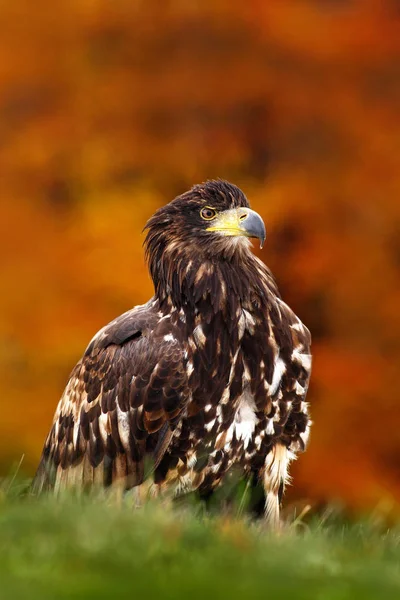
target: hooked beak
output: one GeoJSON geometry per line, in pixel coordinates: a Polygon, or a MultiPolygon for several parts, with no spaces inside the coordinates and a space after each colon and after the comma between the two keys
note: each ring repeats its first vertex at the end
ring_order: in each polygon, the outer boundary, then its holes
{"type": "Polygon", "coordinates": [[[221,213],[212,221],[212,225],[206,231],[219,232],[226,236],[242,236],[250,238],[258,238],[260,241],[260,248],[262,248],[266,237],[266,231],[264,223],[260,215],[256,212],[248,208],[240,207],[241,208],[227,210],[221,213]]]}

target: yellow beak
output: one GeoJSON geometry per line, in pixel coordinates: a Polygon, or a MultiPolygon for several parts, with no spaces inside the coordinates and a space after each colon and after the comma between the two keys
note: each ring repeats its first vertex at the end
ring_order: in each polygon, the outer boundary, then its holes
{"type": "Polygon", "coordinates": [[[207,229],[207,231],[214,232],[219,232],[223,235],[228,236],[243,236],[251,238],[258,238],[260,241],[260,246],[262,249],[266,236],[266,231],[264,223],[260,215],[256,212],[248,208],[240,207],[241,208],[227,210],[221,213],[215,218],[207,229]]]}

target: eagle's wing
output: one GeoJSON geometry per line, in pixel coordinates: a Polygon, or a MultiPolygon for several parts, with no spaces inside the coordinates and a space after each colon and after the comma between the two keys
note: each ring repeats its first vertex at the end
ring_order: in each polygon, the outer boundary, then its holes
{"type": "Polygon", "coordinates": [[[119,479],[126,488],[136,485],[143,481],[145,453],[151,454],[157,466],[165,452],[189,399],[184,353],[179,328],[172,325],[168,316],[160,317],[152,302],[125,313],[100,331],[91,342],[84,355],[73,371],[57,408],[50,432],[46,440],[40,465],[33,484],[34,492],[45,488],[98,483],[108,485],[119,479]]]}
{"type": "Polygon", "coordinates": [[[306,399],[311,372],[312,361],[311,350],[311,335],[308,329],[295,314],[285,302],[278,298],[277,305],[281,323],[285,323],[288,336],[280,335],[280,350],[282,358],[282,375],[279,395],[283,402],[278,404],[284,422],[280,438],[291,451],[303,451],[307,443],[311,423],[308,412],[308,406],[306,399]]]}

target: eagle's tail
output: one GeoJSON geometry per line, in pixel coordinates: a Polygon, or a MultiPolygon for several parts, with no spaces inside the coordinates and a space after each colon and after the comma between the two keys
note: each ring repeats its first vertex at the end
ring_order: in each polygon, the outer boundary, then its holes
{"type": "Polygon", "coordinates": [[[107,474],[107,469],[104,461],[95,467],[92,466],[88,456],[84,456],[82,460],[77,464],[62,468],[61,465],[55,466],[53,462],[48,458],[43,456],[31,485],[31,491],[34,495],[38,495],[44,492],[48,492],[52,491],[57,495],[61,492],[68,489],[81,490],[94,486],[99,487],[104,487],[107,474]]]}
{"type": "Polygon", "coordinates": [[[54,488],[55,479],[55,475],[56,469],[46,457],[42,455],[38,468],[34,477],[31,484],[30,490],[32,494],[37,495],[43,492],[48,491],[54,488]]]}
{"type": "Polygon", "coordinates": [[[47,456],[43,453],[39,466],[31,485],[31,493],[37,495],[47,492],[52,492],[57,495],[66,490],[82,491],[94,488],[120,487],[126,490],[141,484],[144,478],[143,461],[135,463],[127,457],[125,453],[119,453],[112,459],[107,456],[95,467],[91,462],[89,454],[85,453],[77,463],[69,465],[64,468],[60,465],[56,466],[51,456],[47,456]]]}

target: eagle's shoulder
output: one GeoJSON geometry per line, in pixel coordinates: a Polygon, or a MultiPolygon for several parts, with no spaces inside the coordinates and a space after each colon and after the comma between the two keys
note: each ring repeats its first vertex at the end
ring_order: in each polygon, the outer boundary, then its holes
{"type": "Polygon", "coordinates": [[[148,332],[155,328],[160,319],[158,308],[158,302],[154,299],[151,300],[145,304],[137,306],[127,311],[113,320],[97,332],[86,349],[84,354],[83,359],[112,345],[122,345],[140,336],[143,331],[148,332]]]}

